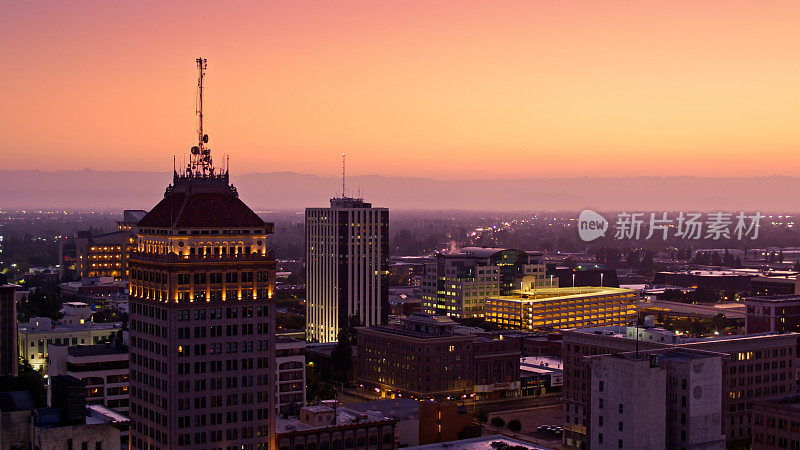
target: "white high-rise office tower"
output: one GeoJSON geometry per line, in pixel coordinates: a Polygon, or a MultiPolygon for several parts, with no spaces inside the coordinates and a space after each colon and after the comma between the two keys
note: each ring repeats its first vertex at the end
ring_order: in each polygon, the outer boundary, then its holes
{"type": "Polygon", "coordinates": [[[306,278],[307,282],[306,305],[306,336],[309,341],[326,342],[336,342],[340,328],[344,326],[350,316],[357,316],[364,325],[371,326],[385,323],[388,313],[388,286],[386,280],[388,269],[388,208],[376,208],[359,198],[351,198],[343,196],[332,199],[330,208],[306,208],[306,278]]]}

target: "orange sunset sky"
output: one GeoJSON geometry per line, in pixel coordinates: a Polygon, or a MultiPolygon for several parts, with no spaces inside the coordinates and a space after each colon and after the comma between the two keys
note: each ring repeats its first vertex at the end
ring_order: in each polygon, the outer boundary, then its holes
{"type": "Polygon", "coordinates": [[[662,175],[744,176],[797,174],[800,164],[800,1],[539,1],[288,1],[280,2],[5,1],[0,7],[0,152],[5,169],[170,170],[174,153],[179,161],[195,141],[195,57],[208,57],[207,128],[215,155],[230,154],[233,173],[288,171],[337,176],[340,154],[347,151],[350,174],[407,175],[447,179],[515,177],[662,175]]]}

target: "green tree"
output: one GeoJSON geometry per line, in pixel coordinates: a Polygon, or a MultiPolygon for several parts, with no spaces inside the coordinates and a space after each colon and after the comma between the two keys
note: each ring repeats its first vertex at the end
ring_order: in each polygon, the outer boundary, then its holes
{"type": "Polygon", "coordinates": [[[499,432],[499,429],[505,426],[505,420],[500,417],[495,417],[491,419],[491,424],[496,427],[499,432]]]}
{"type": "Polygon", "coordinates": [[[309,404],[315,404],[322,400],[336,399],[337,394],[336,388],[333,384],[322,381],[321,378],[319,369],[312,363],[308,363],[306,366],[306,396],[309,404]]]}
{"type": "Polygon", "coordinates": [[[47,317],[56,320],[61,317],[60,310],[62,303],[57,293],[53,291],[41,289],[37,289],[18,303],[18,317],[21,322],[25,322],[32,317],[47,317]]]}
{"type": "Polygon", "coordinates": [[[333,367],[332,379],[342,385],[350,385],[352,366],[352,347],[357,344],[356,327],[361,326],[360,319],[356,316],[350,316],[345,326],[340,329],[338,335],[337,344],[332,353],[333,367]]]}
{"type": "Polygon", "coordinates": [[[6,376],[0,377],[0,385],[4,391],[27,391],[29,392],[36,407],[47,407],[46,381],[42,373],[33,369],[27,360],[21,360],[18,367],[18,377],[6,376]]]}
{"type": "Polygon", "coordinates": [[[510,421],[509,422],[507,426],[511,431],[512,431],[515,436],[517,432],[521,431],[522,427],[521,423],[519,419],[514,419],[510,421]]]}

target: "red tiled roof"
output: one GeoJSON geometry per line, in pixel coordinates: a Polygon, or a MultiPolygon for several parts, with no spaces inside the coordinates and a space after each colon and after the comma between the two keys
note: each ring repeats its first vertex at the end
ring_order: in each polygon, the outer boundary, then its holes
{"type": "Polygon", "coordinates": [[[169,194],[138,222],[138,227],[218,227],[222,228],[231,227],[265,227],[265,222],[235,195],[227,192],[206,192],[192,193],[174,192],[169,194]]]}

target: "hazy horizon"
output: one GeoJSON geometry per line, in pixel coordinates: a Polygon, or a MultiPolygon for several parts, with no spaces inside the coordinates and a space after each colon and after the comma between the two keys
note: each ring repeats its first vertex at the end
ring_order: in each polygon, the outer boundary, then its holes
{"type": "MultiPolygon", "coordinates": [[[[759,177],[568,177],[556,178],[440,180],[428,177],[386,177],[378,175],[347,176],[347,196],[357,196],[361,192],[365,200],[379,206],[402,210],[521,211],[578,211],[584,209],[603,211],[633,210],[644,211],[734,211],[789,212],[800,211],[800,200],[791,193],[800,192],[800,177],[781,176],[759,177]]],[[[0,170],[0,208],[11,209],[148,209],[159,202],[172,178],[171,172],[84,170],[53,171],[31,170],[0,170]]],[[[231,181],[237,188],[242,199],[254,210],[299,210],[305,207],[327,206],[330,197],[341,195],[341,179],[286,171],[270,173],[257,172],[231,175],[231,181]]]]}

